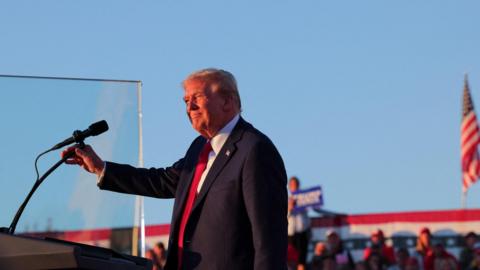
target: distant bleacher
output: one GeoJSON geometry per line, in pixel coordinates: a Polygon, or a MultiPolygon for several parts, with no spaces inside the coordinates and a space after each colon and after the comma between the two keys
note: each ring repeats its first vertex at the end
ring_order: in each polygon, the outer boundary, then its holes
{"type": "MultiPolygon", "coordinates": [[[[434,238],[444,244],[447,249],[457,257],[463,244],[463,235],[471,231],[478,233],[480,226],[480,209],[457,210],[418,211],[346,215],[321,210],[319,216],[311,217],[312,233],[310,251],[312,252],[314,243],[318,241],[325,241],[325,235],[327,231],[332,230],[336,231],[344,241],[344,245],[350,250],[355,260],[362,260],[363,250],[370,245],[370,235],[379,228],[383,231],[389,245],[393,245],[395,248],[404,247],[413,252],[416,244],[417,235],[422,228],[426,227],[430,229],[434,238]]],[[[109,248],[128,254],[131,250],[132,228],[116,228],[114,229],[101,229],[70,231],[58,231],[25,233],[32,236],[39,237],[45,236],[109,248]]],[[[162,242],[168,247],[168,235],[170,231],[170,224],[146,225],[146,247],[152,247],[158,242],[162,242]]]]}

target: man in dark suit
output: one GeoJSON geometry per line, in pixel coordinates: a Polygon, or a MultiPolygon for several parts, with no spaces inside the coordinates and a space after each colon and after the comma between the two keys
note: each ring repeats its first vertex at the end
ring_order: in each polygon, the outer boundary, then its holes
{"type": "Polygon", "coordinates": [[[185,102],[188,116],[194,129],[202,135],[194,140],[184,157],[169,167],[145,169],[102,161],[88,145],[83,149],[72,147],[65,150],[63,154],[74,151],[75,155],[67,163],[80,165],[88,171],[99,175],[99,188],[120,192],[162,198],[175,198],[169,241],[169,251],[165,268],[170,270],[185,269],[225,270],[236,269],[277,270],[286,268],[287,234],[287,207],[286,174],[282,158],[271,141],[240,116],[241,104],[235,79],[231,73],[217,69],[205,69],[192,74],[183,82],[185,102]]]}

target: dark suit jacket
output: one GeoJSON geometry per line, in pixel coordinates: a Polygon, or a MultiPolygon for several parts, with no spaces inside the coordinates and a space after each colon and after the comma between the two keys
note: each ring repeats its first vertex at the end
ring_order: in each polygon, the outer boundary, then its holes
{"type": "MultiPolygon", "coordinates": [[[[244,270],[248,269],[265,270],[286,270],[287,232],[287,208],[286,173],[282,159],[272,142],[250,124],[241,118],[238,122],[216,158],[195,201],[186,227],[182,269],[223,270],[244,270]]],[[[162,198],[175,198],[169,242],[169,251],[165,270],[177,270],[178,233],[182,212],[199,153],[206,141],[203,137],[198,137],[192,143],[185,156],[170,167],[143,169],[112,163],[107,163],[104,177],[99,184],[99,188],[120,192],[162,198]]]]}

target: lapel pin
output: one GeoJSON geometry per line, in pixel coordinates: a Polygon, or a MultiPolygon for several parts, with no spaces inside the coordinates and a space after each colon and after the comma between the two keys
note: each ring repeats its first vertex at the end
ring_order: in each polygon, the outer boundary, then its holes
{"type": "Polygon", "coordinates": [[[227,150],[226,152],[226,156],[230,156],[230,150],[227,150]]]}

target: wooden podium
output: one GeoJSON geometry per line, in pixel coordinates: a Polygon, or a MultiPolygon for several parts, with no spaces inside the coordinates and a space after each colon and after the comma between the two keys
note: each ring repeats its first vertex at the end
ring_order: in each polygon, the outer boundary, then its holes
{"type": "Polygon", "coordinates": [[[137,270],[152,269],[152,262],[144,258],[121,254],[109,249],[76,243],[53,239],[41,239],[0,233],[0,270],[23,270],[46,269],[90,269],[127,270],[137,270]]]}

